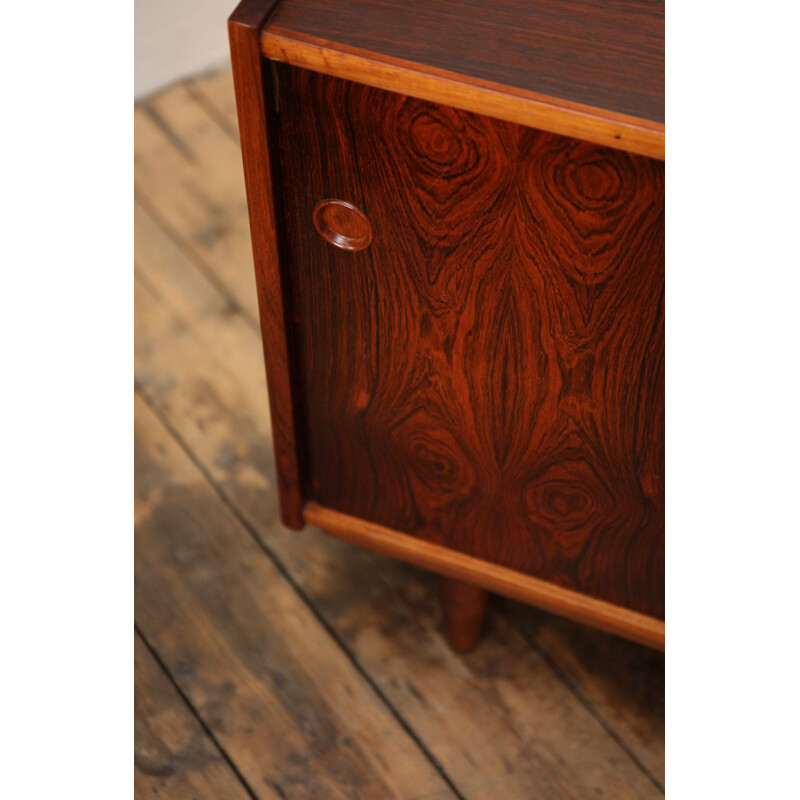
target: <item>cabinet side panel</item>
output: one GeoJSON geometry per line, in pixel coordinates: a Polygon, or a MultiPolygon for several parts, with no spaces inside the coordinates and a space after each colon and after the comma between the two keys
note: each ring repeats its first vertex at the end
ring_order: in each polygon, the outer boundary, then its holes
{"type": "Polygon", "coordinates": [[[292,290],[308,439],[310,496],[324,506],[655,617],[663,617],[663,257],[663,163],[292,68],[280,67],[279,130],[287,229],[293,260],[292,290]],[[313,207],[327,197],[358,205],[372,223],[373,240],[366,250],[348,253],[331,246],[314,230],[313,207]]]}
{"type": "Polygon", "coordinates": [[[296,430],[295,395],[292,390],[291,338],[288,281],[286,277],[286,253],[279,222],[281,197],[273,188],[277,160],[273,151],[277,148],[268,124],[268,109],[272,102],[272,85],[265,75],[266,63],[260,53],[260,30],[276,5],[278,0],[242,0],[228,20],[228,29],[255,269],[263,344],[269,390],[269,398],[282,520],[287,526],[298,529],[302,527],[302,491],[296,430]]]}

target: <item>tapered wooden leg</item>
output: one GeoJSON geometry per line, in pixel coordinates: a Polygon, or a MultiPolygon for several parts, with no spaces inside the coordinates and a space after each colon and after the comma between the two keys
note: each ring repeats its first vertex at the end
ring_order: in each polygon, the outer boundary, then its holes
{"type": "Polygon", "coordinates": [[[440,576],[440,593],[444,631],[449,642],[454,651],[462,653],[472,650],[478,642],[484,622],[488,600],[488,592],[472,584],[440,576]]]}

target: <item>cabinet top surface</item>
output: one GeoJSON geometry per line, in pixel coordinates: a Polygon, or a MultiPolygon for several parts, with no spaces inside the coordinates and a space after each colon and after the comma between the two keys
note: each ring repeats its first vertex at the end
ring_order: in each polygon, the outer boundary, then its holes
{"type": "Polygon", "coordinates": [[[575,105],[580,110],[597,111],[664,130],[664,0],[439,0],[282,0],[266,27],[265,35],[312,40],[325,47],[342,48],[381,60],[386,58],[436,71],[487,87],[514,91],[575,105]]]}

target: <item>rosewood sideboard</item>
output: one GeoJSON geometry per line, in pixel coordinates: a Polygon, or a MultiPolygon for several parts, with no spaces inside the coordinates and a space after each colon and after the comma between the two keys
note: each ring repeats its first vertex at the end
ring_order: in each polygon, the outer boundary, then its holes
{"type": "Polygon", "coordinates": [[[664,16],[661,0],[463,0],[243,0],[228,21],[269,392],[282,519],[292,529],[309,523],[341,538],[440,573],[444,626],[453,648],[467,651],[477,640],[489,591],[498,593],[654,647],[664,647],[664,16]]]}

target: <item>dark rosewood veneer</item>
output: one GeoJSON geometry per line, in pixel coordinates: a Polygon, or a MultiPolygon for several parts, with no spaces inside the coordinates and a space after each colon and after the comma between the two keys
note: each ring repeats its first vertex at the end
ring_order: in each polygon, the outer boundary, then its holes
{"type": "Polygon", "coordinates": [[[562,4],[552,0],[450,3],[438,0],[401,5],[385,0],[243,0],[229,25],[283,518],[294,529],[308,522],[333,535],[440,572],[445,631],[457,651],[473,647],[481,628],[488,590],[500,593],[658,648],[664,644],[664,232],[663,5],[640,0],[562,4]]]}

